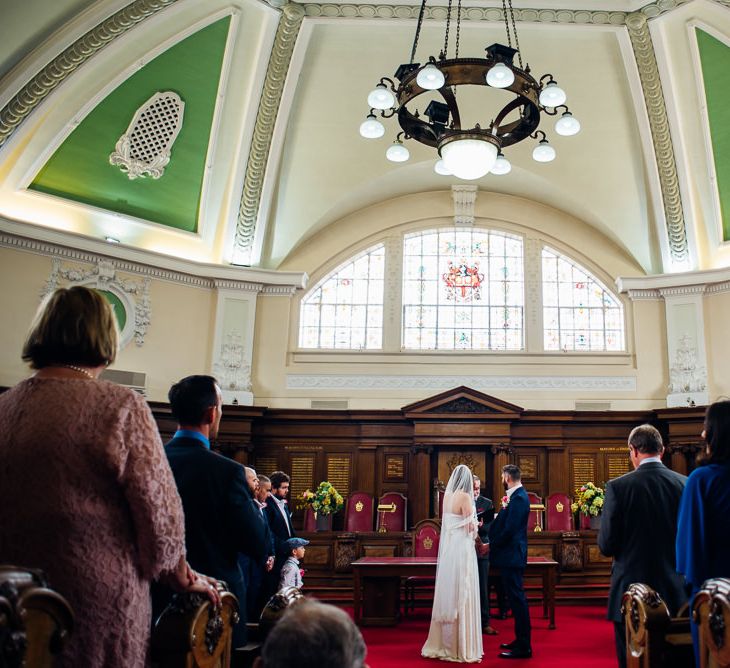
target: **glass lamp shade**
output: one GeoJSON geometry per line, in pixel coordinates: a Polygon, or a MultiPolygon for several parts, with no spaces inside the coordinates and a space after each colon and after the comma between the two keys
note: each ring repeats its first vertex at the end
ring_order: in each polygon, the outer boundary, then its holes
{"type": "Polygon", "coordinates": [[[452,175],[452,172],[448,170],[444,163],[443,159],[439,159],[434,166],[434,170],[438,175],[448,176],[452,175]]]}
{"type": "Polygon", "coordinates": [[[437,90],[444,86],[445,82],[445,76],[434,64],[429,63],[418,72],[416,79],[417,84],[422,88],[428,90],[437,90]]]}
{"type": "Polygon", "coordinates": [[[568,111],[565,111],[555,125],[555,131],[562,136],[571,136],[577,134],[581,128],[580,122],[568,111]]]}
{"type": "Polygon", "coordinates": [[[512,167],[510,162],[505,157],[500,151],[496,160],[491,170],[491,173],[497,175],[503,175],[507,174],[511,171],[512,167]]]}
{"type": "Polygon", "coordinates": [[[373,114],[369,114],[364,122],[360,126],[359,131],[361,136],[368,139],[376,139],[382,137],[385,132],[385,126],[377,120],[373,114]]]}
{"type": "Polygon", "coordinates": [[[533,151],[533,158],[535,161],[544,163],[553,161],[556,156],[556,152],[546,139],[542,139],[533,151]]]}
{"type": "Polygon", "coordinates": [[[565,103],[567,98],[566,93],[558,86],[556,82],[552,81],[547,83],[540,93],[539,96],[539,102],[545,107],[549,107],[553,108],[561,105],[565,103]]]}
{"type": "Polygon", "coordinates": [[[372,108],[380,110],[385,110],[394,107],[396,102],[395,96],[392,91],[387,88],[386,85],[381,83],[377,85],[375,89],[370,92],[367,99],[368,105],[372,108]]]}
{"type": "Polygon", "coordinates": [[[386,151],[386,157],[389,161],[398,163],[407,161],[410,156],[408,149],[400,141],[396,140],[386,151]]]}
{"type": "Polygon", "coordinates": [[[486,81],[488,85],[497,88],[505,88],[511,86],[515,78],[513,71],[503,63],[499,62],[490,68],[486,75],[486,81]]]}
{"type": "Polygon", "coordinates": [[[439,150],[445,166],[453,175],[465,180],[473,180],[485,176],[493,167],[497,158],[498,150],[496,145],[486,140],[465,138],[451,141],[441,146],[439,150]]]}

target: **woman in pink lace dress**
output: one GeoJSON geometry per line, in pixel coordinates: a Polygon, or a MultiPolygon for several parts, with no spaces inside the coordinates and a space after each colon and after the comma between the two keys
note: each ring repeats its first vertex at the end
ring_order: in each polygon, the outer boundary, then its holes
{"type": "Polygon", "coordinates": [[[203,592],[210,585],[192,574],[185,562],[183,511],[153,417],[144,399],[134,392],[97,378],[105,366],[114,360],[117,349],[117,334],[113,313],[104,298],[93,290],[76,287],[57,290],[38,312],[24,347],[23,357],[37,372],[0,396],[0,562],[44,569],[51,585],[69,601],[75,614],[75,629],[61,656],[61,665],[76,668],[143,667],[147,661],[151,620],[149,582],[163,575],[180,589],[203,592]]]}

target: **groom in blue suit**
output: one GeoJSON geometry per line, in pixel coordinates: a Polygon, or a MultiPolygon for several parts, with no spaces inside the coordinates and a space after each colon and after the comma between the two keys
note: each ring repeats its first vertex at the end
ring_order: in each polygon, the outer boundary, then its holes
{"type": "Polygon", "coordinates": [[[515,640],[501,645],[503,651],[498,654],[498,658],[513,659],[528,658],[532,657],[531,638],[531,628],[528,605],[523,585],[524,570],[527,562],[527,526],[530,509],[529,498],[521,483],[521,470],[515,465],[505,465],[502,470],[502,477],[506,490],[506,495],[503,499],[502,508],[490,528],[490,548],[491,564],[500,569],[504,590],[514,617],[515,633],[515,640]]]}

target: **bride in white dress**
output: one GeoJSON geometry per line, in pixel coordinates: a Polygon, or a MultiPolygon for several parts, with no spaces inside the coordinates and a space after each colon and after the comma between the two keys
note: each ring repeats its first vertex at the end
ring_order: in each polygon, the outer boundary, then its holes
{"type": "Polygon", "coordinates": [[[422,649],[422,656],[457,662],[479,662],[483,654],[476,551],[475,542],[478,527],[473,492],[473,477],[469,467],[460,464],[454,469],[448,483],[444,498],[432,618],[428,638],[422,649]]]}

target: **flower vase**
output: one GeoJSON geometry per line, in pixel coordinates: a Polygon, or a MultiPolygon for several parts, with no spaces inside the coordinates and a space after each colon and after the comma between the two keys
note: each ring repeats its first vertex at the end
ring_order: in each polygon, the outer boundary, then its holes
{"type": "Polygon", "coordinates": [[[590,516],[590,529],[592,530],[596,530],[596,531],[600,530],[601,522],[601,516],[599,515],[597,516],[590,516]]]}
{"type": "Polygon", "coordinates": [[[331,531],[332,527],[332,514],[326,514],[318,513],[315,518],[316,520],[316,532],[325,531],[331,531]]]}

